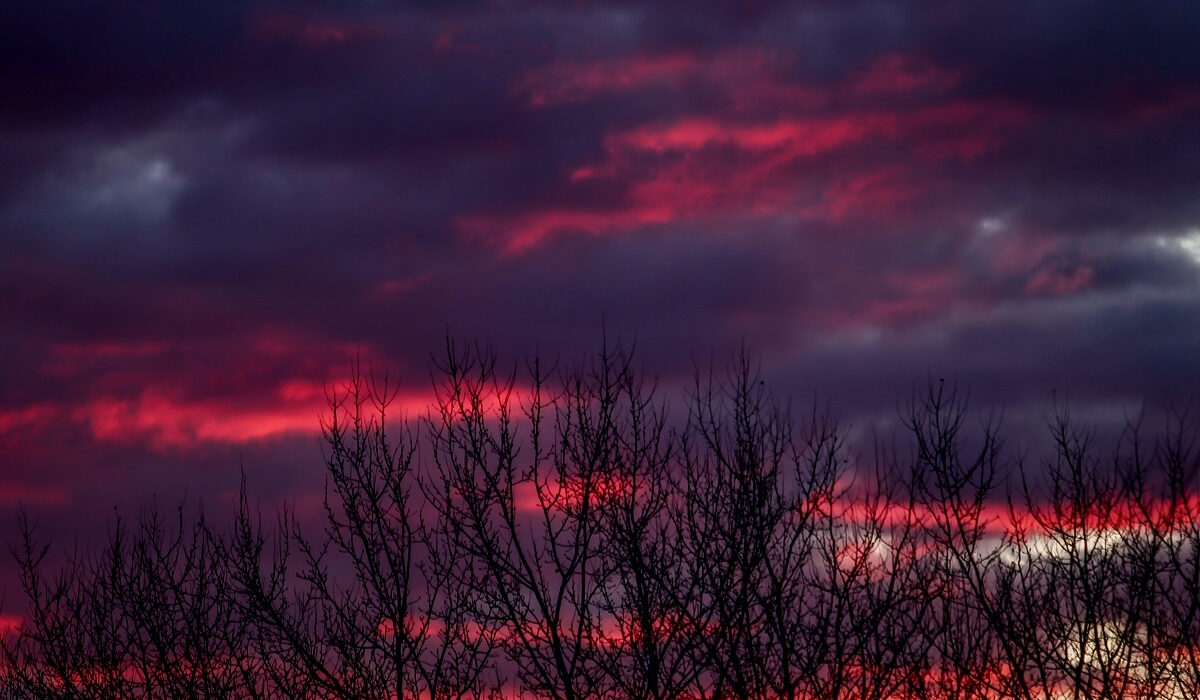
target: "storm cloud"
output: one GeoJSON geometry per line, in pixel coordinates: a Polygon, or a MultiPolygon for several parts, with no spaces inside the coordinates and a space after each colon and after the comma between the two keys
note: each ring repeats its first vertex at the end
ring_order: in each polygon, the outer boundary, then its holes
{"type": "Polygon", "coordinates": [[[527,350],[568,357],[595,350],[603,334],[637,340],[643,362],[669,386],[685,383],[697,363],[744,346],[760,355],[780,394],[825,396],[860,423],[893,414],[897,399],[928,376],[952,376],[972,387],[978,405],[1037,406],[1056,390],[1097,411],[1186,399],[1200,383],[1200,64],[1200,7],[1190,3],[816,2],[558,3],[18,3],[0,12],[0,461],[0,518],[11,523],[18,504],[89,518],[153,492],[223,498],[244,465],[272,495],[309,483],[321,468],[315,439],[327,384],[345,378],[355,357],[400,373],[414,411],[428,398],[428,359],[448,335],[489,340],[515,358],[527,350]]]}

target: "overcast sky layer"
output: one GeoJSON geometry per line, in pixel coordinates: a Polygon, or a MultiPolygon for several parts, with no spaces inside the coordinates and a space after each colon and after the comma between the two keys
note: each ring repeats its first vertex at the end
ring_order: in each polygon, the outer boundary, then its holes
{"type": "Polygon", "coordinates": [[[319,497],[321,465],[317,434],[325,384],[346,377],[354,356],[404,379],[405,404],[417,412],[429,396],[429,359],[447,335],[491,341],[509,358],[530,351],[571,359],[598,349],[603,335],[637,340],[640,360],[670,390],[685,383],[695,367],[746,345],[784,397],[829,400],[854,428],[895,424],[896,406],[931,375],[970,386],[977,407],[1004,406],[1016,438],[1041,425],[1051,397],[1067,396],[1080,415],[1109,423],[1142,406],[1187,400],[1200,383],[1200,5],[1192,2],[929,2],[427,3],[12,2],[0,11],[0,533],[14,533],[19,503],[61,532],[157,496],[221,502],[236,487],[240,466],[264,494],[319,497]]]}

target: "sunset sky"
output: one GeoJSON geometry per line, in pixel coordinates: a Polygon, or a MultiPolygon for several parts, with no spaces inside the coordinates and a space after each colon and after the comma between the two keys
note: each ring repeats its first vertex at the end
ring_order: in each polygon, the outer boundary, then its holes
{"type": "Polygon", "coordinates": [[[595,2],[251,3],[220,1],[54,3],[12,0],[0,12],[0,534],[12,539],[19,504],[41,515],[45,531],[68,537],[156,494],[162,503],[187,497],[218,505],[237,486],[240,467],[265,498],[320,496],[321,458],[317,435],[325,384],[346,377],[353,357],[403,378],[403,404],[417,413],[429,398],[429,358],[449,336],[490,341],[508,358],[530,351],[567,358],[598,349],[603,335],[637,341],[639,359],[669,392],[686,383],[695,366],[747,346],[781,395],[830,400],[852,428],[894,426],[897,403],[932,375],[970,386],[974,406],[1003,406],[1015,441],[1042,424],[1050,398],[1067,396],[1080,415],[1102,423],[1194,395],[1200,382],[1200,6],[1191,2],[595,2]]]}

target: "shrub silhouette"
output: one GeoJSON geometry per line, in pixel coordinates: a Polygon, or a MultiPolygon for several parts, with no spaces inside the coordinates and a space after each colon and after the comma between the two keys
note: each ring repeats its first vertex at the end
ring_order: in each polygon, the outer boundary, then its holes
{"type": "Polygon", "coordinates": [[[170,518],[148,505],[132,524],[116,519],[104,544],[53,567],[25,515],[15,551],[26,601],[24,624],[4,640],[0,681],[7,697],[481,698],[520,695],[561,699],[606,698],[1195,698],[1200,692],[1200,506],[1192,480],[1197,470],[1196,432],[1186,412],[1174,413],[1156,438],[1132,422],[1114,454],[1099,454],[1089,433],[1059,409],[1049,424],[1056,451],[1048,461],[1027,464],[1005,458],[997,420],[972,424],[964,395],[933,381],[903,409],[904,432],[866,457],[851,450],[843,427],[819,404],[801,417],[772,396],[745,355],[721,374],[697,372],[682,415],[671,415],[666,398],[618,346],[574,366],[547,368],[537,357],[506,373],[489,350],[449,343],[435,373],[436,402],[427,416],[392,418],[395,387],[362,376],[331,395],[323,428],[327,474],[324,527],[314,535],[286,508],[266,527],[245,493],[228,528],[179,507],[170,518]]]}

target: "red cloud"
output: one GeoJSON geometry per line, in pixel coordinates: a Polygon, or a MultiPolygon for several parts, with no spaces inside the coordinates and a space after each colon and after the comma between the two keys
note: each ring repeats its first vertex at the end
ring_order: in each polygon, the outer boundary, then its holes
{"type": "Polygon", "coordinates": [[[156,449],[185,448],[207,442],[244,442],[291,434],[314,433],[323,405],[316,401],[269,406],[245,406],[236,399],[228,401],[178,402],[155,392],[148,392],[133,400],[99,399],[74,409],[74,416],[87,424],[96,439],[123,442],[131,440],[148,440],[156,449]]]}
{"type": "MultiPolygon", "coordinates": [[[[10,507],[20,504],[34,504],[43,506],[60,505],[69,501],[69,492],[64,488],[0,481],[0,506],[10,507]]],[[[0,615],[0,634],[2,634],[3,624],[3,617],[0,615]]]]}
{"type": "Polygon", "coordinates": [[[961,71],[947,70],[926,59],[898,52],[884,54],[841,85],[825,86],[795,81],[789,74],[792,67],[785,56],[760,50],[729,49],[703,59],[686,52],[586,61],[573,60],[559,61],[525,71],[512,87],[512,94],[525,97],[529,106],[540,107],[592,99],[603,94],[635,89],[655,84],[681,85],[688,81],[718,84],[737,107],[747,110],[765,104],[812,108],[826,104],[832,99],[875,97],[920,92],[944,91],[955,87],[962,78],[961,71]]]}
{"type": "Polygon", "coordinates": [[[252,30],[261,37],[268,39],[286,39],[309,49],[321,49],[336,45],[350,43],[382,34],[378,26],[339,19],[305,17],[299,14],[284,12],[260,15],[252,24],[252,30]]]}
{"type": "Polygon", "coordinates": [[[1036,270],[1025,284],[1025,291],[1031,294],[1059,296],[1069,294],[1088,287],[1091,283],[1095,272],[1090,266],[1068,267],[1049,265],[1036,270]]]}
{"type": "Polygon", "coordinates": [[[589,99],[601,93],[640,87],[650,83],[675,80],[696,72],[702,64],[685,52],[664,55],[591,62],[564,61],[529,70],[513,87],[513,94],[526,96],[530,106],[537,107],[589,99]]]}
{"type": "Polygon", "coordinates": [[[1004,101],[955,99],[949,92],[960,82],[959,74],[913,56],[890,53],[841,83],[822,87],[789,79],[787,67],[763,52],[725,52],[702,62],[687,54],[582,64],[553,64],[527,73],[514,90],[537,104],[582,100],[598,94],[664,80],[693,81],[729,98],[725,104],[711,110],[613,132],[603,138],[604,158],[600,162],[581,163],[571,170],[564,186],[583,187],[602,179],[622,184],[623,197],[611,198],[604,207],[549,205],[514,214],[473,214],[459,218],[460,229],[470,237],[488,240],[509,254],[524,252],[561,230],[600,235],[624,232],[649,224],[662,224],[724,214],[783,215],[793,219],[840,222],[850,217],[869,219],[897,216],[900,206],[925,196],[937,165],[948,160],[970,161],[992,150],[1029,117],[1024,110],[1004,101]],[[848,151],[831,167],[826,155],[848,151]]]}
{"type": "Polygon", "coordinates": [[[894,131],[894,119],[887,115],[853,115],[842,118],[788,119],[766,124],[741,124],[725,122],[711,118],[688,118],[669,124],[644,126],[632,131],[615,135],[606,140],[606,149],[611,153],[626,150],[638,150],[661,154],[669,151],[694,152],[709,148],[727,146],[749,152],[781,151],[791,157],[810,156],[829,151],[864,138],[873,132],[894,131]]]}
{"type": "Polygon", "coordinates": [[[850,93],[872,95],[894,93],[911,93],[923,91],[941,91],[948,90],[956,86],[962,78],[962,71],[953,71],[945,69],[929,61],[899,52],[891,52],[880,56],[864,71],[851,81],[848,87],[850,93]]]}
{"type": "MultiPolygon", "coordinates": [[[[149,389],[134,398],[100,397],[73,403],[43,403],[0,413],[0,432],[64,430],[66,426],[82,427],[96,440],[120,443],[144,443],[159,451],[187,449],[208,443],[242,443],[294,435],[315,434],[320,430],[320,418],[330,412],[324,385],[302,379],[292,379],[279,384],[274,396],[250,399],[235,396],[207,399],[187,399],[159,389],[149,389]]],[[[398,397],[392,408],[398,414],[421,415],[429,409],[434,396],[427,392],[411,392],[398,397]]],[[[7,490],[0,484],[0,503],[19,500],[55,500],[58,492],[7,490]]]]}

